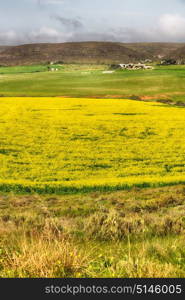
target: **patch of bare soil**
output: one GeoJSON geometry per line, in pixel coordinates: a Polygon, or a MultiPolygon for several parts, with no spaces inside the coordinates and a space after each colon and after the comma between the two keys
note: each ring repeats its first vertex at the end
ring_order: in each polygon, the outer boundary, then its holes
{"type": "MultiPolygon", "coordinates": [[[[82,98],[99,99],[128,99],[138,101],[142,101],[146,102],[150,101],[154,101],[165,104],[182,107],[185,107],[185,102],[181,101],[174,101],[170,99],[169,99],[167,94],[161,94],[153,96],[143,95],[145,96],[128,95],[124,95],[115,94],[111,95],[95,95],[85,96],[82,98]]],[[[62,95],[64,96],[58,96],[56,97],[63,98],[80,98],[78,97],[72,96],[68,96],[62,95]]]]}

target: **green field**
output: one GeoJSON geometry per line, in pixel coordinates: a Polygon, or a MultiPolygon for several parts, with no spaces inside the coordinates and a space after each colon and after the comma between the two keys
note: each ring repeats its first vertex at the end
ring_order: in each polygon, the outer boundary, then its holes
{"type": "Polygon", "coordinates": [[[177,102],[184,102],[185,98],[185,66],[155,66],[155,70],[125,71],[117,71],[112,74],[103,74],[102,71],[108,69],[109,67],[105,65],[62,65],[61,68],[58,72],[47,72],[47,66],[11,67],[6,68],[0,67],[0,96],[60,96],[83,97],[115,97],[119,98],[138,97],[148,97],[157,100],[165,99],[177,102]]]}
{"type": "Polygon", "coordinates": [[[120,277],[124,278],[157,277],[185,277],[185,146],[184,142],[185,130],[185,66],[155,67],[154,71],[117,71],[112,74],[102,74],[110,67],[103,65],[62,65],[58,72],[48,72],[48,65],[24,67],[0,67],[0,229],[0,277],[120,277]]]}

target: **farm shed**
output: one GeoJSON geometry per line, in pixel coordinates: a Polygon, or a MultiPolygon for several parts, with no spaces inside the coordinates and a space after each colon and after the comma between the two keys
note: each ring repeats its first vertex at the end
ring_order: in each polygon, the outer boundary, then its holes
{"type": "Polygon", "coordinates": [[[153,69],[153,67],[152,66],[148,66],[144,64],[139,63],[137,64],[130,63],[128,64],[123,64],[111,65],[111,69],[123,69],[130,70],[149,69],[153,69]]]}

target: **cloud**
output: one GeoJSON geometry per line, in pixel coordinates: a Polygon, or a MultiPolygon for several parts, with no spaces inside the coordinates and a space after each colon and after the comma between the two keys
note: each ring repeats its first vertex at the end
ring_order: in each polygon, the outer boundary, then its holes
{"type": "Polygon", "coordinates": [[[75,42],[82,41],[80,42],[87,41],[110,41],[114,42],[119,41],[114,33],[115,32],[98,32],[88,31],[86,32],[79,32],[71,35],[71,37],[69,37],[67,41],[71,42],[75,42]]]}
{"type": "Polygon", "coordinates": [[[8,31],[0,32],[0,44],[3,45],[11,45],[13,43],[14,45],[14,41],[18,42],[18,37],[16,33],[17,32],[12,31],[14,30],[10,30],[8,31]]]}
{"type": "Polygon", "coordinates": [[[71,38],[73,34],[72,32],[61,32],[56,30],[56,29],[49,27],[42,27],[38,30],[31,31],[27,33],[21,33],[13,30],[2,32],[1,30],[0,35],[0,45],[17,45],[21,44],[38,43],[46,43],[50,42],[51,43],[55,43],[64,42],[71,38]]]}
{"type": "Polygon", "coordinates": [[[67,29],[75,30],[79,30],[83,28],[84,26],[80,19],[81,18],[68,18],[57,15],[54,15],[50,17],[60,22],[61,25],[67,29]]]}
{"type": "Polygon", "coordinates": [[[170,38],[174,39],[185,39],[185,18],[180,15],[176,14],[164,14],[160,19],[159,24],[163,34],[164,34],[170,38]]]}
{"type": "Polygon", "coordinates": [[[32,41],[40,43],[39,42],[43,43],[41,42],[64,42],[68,37],[69,36],[65,34],[57,31],[56,29],[48,27],[42,27],[38,30],[40,31],[32,31],[28,36],[29,41],[32,42],[32,41]]]}
{"type": "Polygon", "coordinates": [[[61,4],[67,1],[65,0],[36,0],[36,2],[37,2],[39,6],[50,4],[61,4]]]}
{"type": "Polygon", "coordinates": [[[130,42],[185,42],[185,19],[183,16],[176,14],[163,14],[158,20],[158,21],[155,26],[151,27],[140,28],[130,27],[125,27],[117,29],[112,30],[112,34],[114,34],[115,39],[119,41],[130,42]]]}
{"type": "Polygon", "coordinates": [[[91,30],[89,26],[87,29],[82,22],[80,18],[67,18],[56,15],[51,17],[54,18],[62,25],[60,30],[55,28],[54,26],[41,26],[38,30],[34,30],[27,32],[19,32],[14,30],[4,31],[0,30],[0,45],[13,45],[29,43],[39,43],[48,42],[55,43],[73,41],[97,41],[130,42],[185,42],[185,19],[183,16],[176,14],[163,14],[158,20],[154,26],[150,28],[148,27],[141,28],[131,27],[109,28],[108,27],[97,30],[91,30]]]}

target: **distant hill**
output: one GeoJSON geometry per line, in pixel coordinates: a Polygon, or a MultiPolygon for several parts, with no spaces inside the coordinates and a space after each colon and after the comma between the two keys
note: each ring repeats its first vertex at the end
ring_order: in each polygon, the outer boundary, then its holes
{"type": "Polygon", "coordinates": [[[152,60],[159,59],[170,56],[168,57],[170,57],[172,52],[177,51],[177,50],[182,48],[185,44],[181,43],[130,43],[126,44],[128,48],[132,49],[140,53],[142,53],[146,55],[149,59],[154,59],[152,60]]]}
{"type": "Polygon", "coordinates": [[[11,48],[11,46],[0,46],[0,53],[8,49],[9,48],[11,48]]]}
{"type": "Polygon", "coordinates": [[[180,51],[181,48],[185,49],[185,44],[167,43],[125,43],[103,42],[78,42],[74,43],[45,44],[31,44],[16,46],[0,46],[0,65],[26,65],[51,62],[72,63],[95,63],[99,64],[103,63],[107,64],[118,63],[136,62],[147,59],[157,60],[170,55],[176,51],[180,51]]]}
{"type": "Polygon", "coordinates": [[[179,63],[181,63],[185,64],[185,45],[175,50],[169,54],[167,58],[171,58],[175,60],[179,63]]]}
{"type": "Polygon", "coordinates": [[[143,54],[138,52],[135,50],[127,48],[124,44],[103,42],[84,42],[82,43],[72,43],[50,44],[35,44],[25,45],[10,47],[0,52],[0,64],[13,65],[27,64],[40,63],[45,63],[49,61],[60,61],[64,63],[119,63],[124,62],[137,61],[143,58],[143,54]]]}

